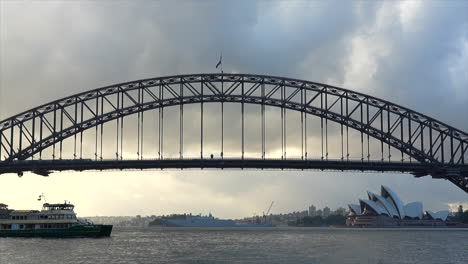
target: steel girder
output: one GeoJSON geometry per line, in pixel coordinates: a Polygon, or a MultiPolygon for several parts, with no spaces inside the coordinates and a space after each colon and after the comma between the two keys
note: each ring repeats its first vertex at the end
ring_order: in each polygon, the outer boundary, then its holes
{"type": "MultiPolygon", "coordinates": [[[[70,96],[32,109],[6,119],[0,122],[0,165],[18,160],[37,159],[37,153],[42,158],[41,152],[48,148],[53,148],[53,158],[61,159],[62,141],[70,137],[75,137],[74,157],[78,157],[77,152],[77,136],[87,129],[96,128],[96,135],[102,125],[113,120],[123,120],[124,116],[143,113],[148,110],[176,105],[180,105],[182,111],[185,104],[215,102],[219,103],[230,102],[262,105],[262,116],[266,105],[280,107],[283,115],[284,109],[294,110],[306,114],[320,117],[326,126],[328,121],[337,123],[341,126],[342,146],[342,160],[349,156],[349,148],[345,156],[343,143],[344,127],[348,136],[348,129],[358,130],[361,135],[362,161],[371,159],[368,148],[366,158],[364,147],[365,137],[378,139],[381,143],[381,161],[384,161],[384,146],[393,147],[401,152],[401,163],[406,156],[420,163],[446,168],[443,173],[433,176],[446,178],[454,182],[468,183],[467,177],[462,173],[458,173],[460,167],[464,167],[468,158],[468,134],[420,113],[378,98],[349,90],[318,83],[294,79],[262,75],[209,73],[201,74],[170,76],[140,80],[108,86],[70,96]]],[[[328,149],[322,146],[322,159],[328,159],[328,149]]],[[[301,140],[307,144],[307,136],[302,132],[301,140]]],[[[307,159],[307,152],[302,148],[302,158],[307,159]]],[[[392,161],[389,149],[388,162],[392,161]]],[[[266,132],[262,123],[262,135],[266,132]]],[[[183,152],[181,140],[181,159],[183,152]]]]}

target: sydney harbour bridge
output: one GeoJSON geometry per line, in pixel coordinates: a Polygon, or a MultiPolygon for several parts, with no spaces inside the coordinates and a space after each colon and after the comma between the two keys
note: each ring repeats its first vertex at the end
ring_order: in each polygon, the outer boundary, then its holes
{"type": "Polygon", "coordinates": [[[16,173],[21,176],[26,171],[46,176],[55,171],[112,170],[186,168],[320,170],[409,173],[417,177],[429,176],[448,180],[468,193],[468,133],[405,107],[365,94],[320,83],[281,77],[247,74],[210,73],[159,77],[117,84],[72,95],[34,108],[0,121],[0,173],[16,173]],[[167,154],[167,148],[171,148],[172,154],[167,154]]]}

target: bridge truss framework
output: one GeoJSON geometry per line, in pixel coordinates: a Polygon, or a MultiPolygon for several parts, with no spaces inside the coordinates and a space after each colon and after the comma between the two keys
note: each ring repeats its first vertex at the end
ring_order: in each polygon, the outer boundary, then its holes
{"type": "Polygon", "coordinates": [[[21,173],[31,171],[44,175],[55,170],[178,168],[263,168],[286,169],[320,169],[409,172],[418,177],[429,176],[447,179],[468,193],[468,134],[462,131],[420,113],[378,98],[341,88],[314,82],[264,75],[212,73],[162,77],[140,80],[108,86],[77,94],[42,105],[6,119],[0,122],[0,173],[21,173]],[[220,159],[212,159],[204,154],[204,106],[208,103],[218,103],[221,107],[220,159]],[[224,103],[239,103],[241,114],[241,151],[239,157],[231,158],[224,157],[225,143],[224,103]],[[184,158],[184,107],[188,104],[200,104],[200,158],[184,158]],[[255,159],[245,157],[245,104],[259,105],[261,110],[261,158],[255,159]],[[164,157],[164,109],[171,106],[179,106],[179,159],[168,159],[164,157]],[[266,158],[266,125],[265,106],[280,108],[281,130],[281,159],[266,158]],[[145,111],[158,109],[158,156],[151,159],[143,159],[145,111]],[[299,159],[288,158],[286,151],[287,143],[287,110],[300,112],[301,155],[299,159]],[[124,120],[129,115],[137,115],[137,160],[124,160],[124,120]],[[320,119],[320,160],[308,158],[308,116],[314,116],[320,119]],[[103,145],[104,123],[115,122],[116,138],[115,160],[103,160],[103,145]],[[337,160],[329,159],[329,122],[338,124],[341,147],[341,157],[337,160]],[[83,132],[95,128],[94,157],[83,157],[83,132]],[[360,144],[360,158],[350,158],[350,130],[358,131],[360,144]],[[73,153],[73,159],[63,159],[63,140],[73,138],[73,150],[65,150],[73,153]],[[381,142],[378,157],[371,157],[371,139],[381,142]],[[47,149],[52,149],[52,159],[43,159],[43,152],[47,149]],[[400,154],[396,160],[391,149],[396,149],[400,154]]]}

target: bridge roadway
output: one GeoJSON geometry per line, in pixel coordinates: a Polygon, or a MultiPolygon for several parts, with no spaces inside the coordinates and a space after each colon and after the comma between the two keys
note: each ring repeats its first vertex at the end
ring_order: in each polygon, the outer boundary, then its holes
{"type": "MultiPolygon", "coordinates": [[[[27,160],[21,161],[3,162],[0,167],[0,174],[9,173],[16,173],[21,176],[25,172],[32,172],[40,175],[47,176],[54,171],[85,171],[92,170],[96,171],[109,170],[126,170],[169,169],[212,168],[219,169],[229,168],[250,169],[302,170],[321,170],[344,171],[379,172],[397,172],[410,173],[418,177],[430,175],[438,179],[438,175],[450,173],[454,168],[446,168],[423,163],[399,162],[359,161],[328,160],[314,159],[303,160],[299,159],[235,159],[229,158],[219,159],[177,159],[155,159],[133,160],[103,160],[81,159],[45,160],[27,160]]],[[[457,173],[464,175],[468,175],[468,165],[461,165],[456,169],[457,173]]]]}

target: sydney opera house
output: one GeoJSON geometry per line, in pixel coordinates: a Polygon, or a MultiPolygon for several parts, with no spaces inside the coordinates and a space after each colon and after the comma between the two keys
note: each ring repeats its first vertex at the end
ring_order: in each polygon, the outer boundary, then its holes
{"type": "Polygon", "coordinates": [[[446,227],[445,222],[450,211],[442,211],[435,213],[428,211],[424,212],[422,202],[412,202],[405,205],[396,193],[386,186],[381,186],[381,191],[380,195],[367,191],[368,199],[359,200],[359,204],[349,204],[350,213],[348,214],[346,224],[351,227],[446,227]]]}

